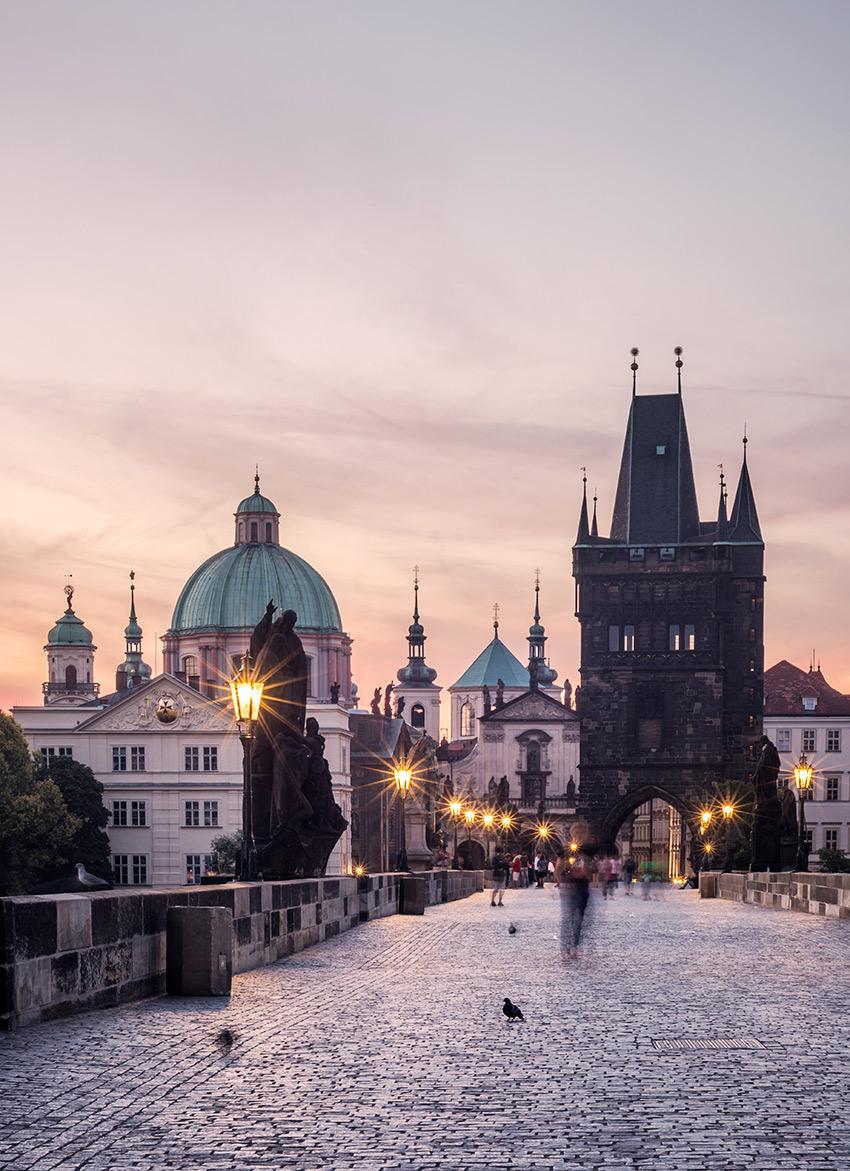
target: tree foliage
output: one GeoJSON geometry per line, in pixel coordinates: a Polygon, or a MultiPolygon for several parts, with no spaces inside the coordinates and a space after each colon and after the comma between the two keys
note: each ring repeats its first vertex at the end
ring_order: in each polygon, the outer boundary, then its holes
{"type": "Polygon", "coordinates": [[[817,851],[820,861],[822,870],[831,873],[843,873],[850,872],[850,859],[843,850],[824,847],[817,851]]]}
{"type": "Polygon", "coordinates": [[[62,867],[73,862],[73,846],[75,837],[82,825],[81,820],[71,814],[57,786],[49,779],[35,779],[25,736],[20,726],[6,713],[0,712],[0,895],[21,894],[62,867]]]}
{"type": "Polygon", "coordinates": [[[56,784],[71,814],[81,821],[73,843],[73,862],[82,862],[89,872],[108,881],[112,881],[111,849],[109,837],[104,831],[110,817],[102,801],[104,789],[89,767],[67,756],[54,756],[46,759],[38,752],[35,757],[34,773],[39,780],[48,778],[56,784]]]}
{"type": "Polygon", "coordinates": [[[230,834],[219,835],[210,841],[210,849],[213,855],[213,864],[215,868],[215,873],[233,873],[242,843],[242,835],[240,830],[230,834]]]}

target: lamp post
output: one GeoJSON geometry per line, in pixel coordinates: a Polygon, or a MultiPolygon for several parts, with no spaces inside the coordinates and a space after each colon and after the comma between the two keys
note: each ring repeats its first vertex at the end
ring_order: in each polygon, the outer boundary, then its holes
{"type": "Polygon", "coordinates": [[[708,869],[708,865],[710,861],[711,844],[709,838],[709,831],[711,824],[713,815],[711,809],[703,809],[700,814],[700,832],[702,855],[700,869],[708,869]]]}
{"type": "Polygon", "coordinates": [[[239,881],[256,881],[258,876],[257,853],[253,830],[253,805],[251,763],[251,749],[255,724],[259,717],[263,691],[263,683],[254,677],[249,652],[243,656],[240,672],[229,681],[232,705],[243,752],[242,842],[240,854],[239,881]]]}
{"type": "Polygon", "coordinates": [[[512,828],[513,820],[509,813],[505,813],[501,815],[501,825],[503,833],[503,849],[507,854],[507,845],[508,831],[512,828]]]}
{"type": "Polygon", "coordinates": [[[471,859],[471,828],[474,823],[476,814],[475,809],[471,807],[464,810],[464,817],[466,822],[467,832],[467,844],[468,848],[467,855],[467,868],[472,870],[471,859]]]}
{"type": "Polygon", "coordinates": [[[808,872],[808,852],[806,840],[804,802],[806,793],[811,791],[813,770],[804,753],[793,769],[798,801],[798,843],[796,867],[797,872],[808,872]]]}
{"type": "Polygon", "coordinates": [[[494,814],[491,812],[486,812],[482,815],[482,819],[486,833],[486,858],[485,865],[490,866],[490,836],[494,821],[494,814]]]}
{"type": "Polygon", "coordinates": [[[401,846],[397,858],[397,871],[409,871],[406,848],[406,798],[409,790],[412,777],[412,770],[404,765],[394,767],[394,777],[397,790],[401,798],[401,846]]]}
{"type": "Polygon", "coordinates": [[[453,869],[459,869],[458,846],[458,823],[462,810],[462,803],[456,797],[449,801],[449,809],[453,817],[454,829],[454,848],[452,865],[453,869]]]}
{"type": "Polygon", "coordinates": [[[733,805],[727,801],[721,807],[721,811],[726,825],[725,838],[725,847],[724,872],[731,872],[732,868],[731,847],[731,836],[732,820],[735,810],[733,805]]]}

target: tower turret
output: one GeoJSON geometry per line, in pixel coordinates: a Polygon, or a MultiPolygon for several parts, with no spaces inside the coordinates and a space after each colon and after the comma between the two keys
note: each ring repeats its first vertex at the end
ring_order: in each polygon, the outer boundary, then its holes
{"type": "Polygon", "coordinates": [[[95,646],[90,632],[72,610],[73,587],[70,583],[65,586],[67,609],[50,631],[44,649],[47,655],[48,679],[43,685],[44,705],[62,704],[69,706],[84,703],[97,696],[99,688],[93,681],[93,669],[95,646]]]}
{"type": "Polygon", "coordinates": [[[427,666],[424,655],[424,644],[426,637],[420,618],[418,606],[419,578],[419,566],[414,568],[414,604],[413,621],[408,630],[409,657],[407,666],[397,672],[399,683],[394,690],[396,702],[404,699],[404,718],[413,727],[422,729],[435,740],[439,740],[439,700],[441,688],[434,683],[438,671],[427,666]]]}
{"type": "Polygon", "coordinates": [[[125,629],[125,661],[116,668],[116,690],[121,691],[140,684],[151,678],[151,668],[142,659],[142,630],[137,620],[134,601],[134,582],[135,572],[130,571],[130,586],[131,602],[129,622],[125,629]]]}
{"type": "Polygon", "coordinates": [[[529,662],[528,666],[531,689],[551,687],[557,677],[557,672],[547,665],[545,655],[546,634],[545,629],[540,621],[539,605],[540,573],[538,568],[535,578],[535,605],[533,622],[529,630],[528,640],[529,646],[529,662]]]}

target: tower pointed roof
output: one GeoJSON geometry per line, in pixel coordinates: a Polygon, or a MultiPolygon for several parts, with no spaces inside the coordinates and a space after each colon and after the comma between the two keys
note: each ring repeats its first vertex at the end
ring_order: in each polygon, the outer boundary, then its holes
{"type": "Polygon", "coordinates": [[[137,620],[134,597],[135,589],[134,580],[136,572],[130,571],[130,593],[131,601],[129,621],[125,629],[125,661],[116,668],[116,690],[121,691],[150,679],[153,671],[142,659],[142,629],[137,620]]]}
{"type": "Polygon", "coordinates": [[[583,495],[576,543],[581,544],[586,543],[590,537],[590,531],[588,517],[588,511],[586,489],[587,480],[586,473],[586,469],[582,467],[583,477],[583,495]]]}
{"type": "Polygon", "coordinates": [[[753,543],[762,544],[763,542],[747,465],[747,439],[745,434],[743,441],[744,447],[743,460],[736,493],[729,521],[729,541],[735,543],[748,544],[753,543]]]}
{"type": "Polygon", "coordinates": [[[720,489],[718,509],[717,528],[717,542],[726,542],[728,535],[727,496],[725,480],[723,470],[723,464],[720,465],[720,489]]]}
{"type": "Polygon", "coordinates": [[[529,630],[528,640],[529,646],[529,660],[528,669],[530,681],[532,688],[551,686],[557,677],[557,672],[547,665],[545,655],[546,633],[540,619],[539,607],[540,573],[537,569],[535,580],[535,605],[533,622],[529,630]]]}
{"type": "Polygon", "coordinates": [[[498,629],[499,624],[497,617],[493,622],[494,630],[494,638],[456,682],[453,688],[478,687],[486,686],[495,689],[500,680],[508,687],[520,687],[527,690],[529,679],[528,670],[499,638],[498,629]]]}
{"type": "Polygon", "coordinates": [[[409,659],[407,667],[401,668],[397,674],[398,679],[405,687],[431,687],[438,671],[426,665],[424,655],[424,644],[426,637],[420,618],[418,607],[419,577],[419,566],[414,568],[414,603],[413,622],[409,628],[407,639],[409,646],[409,659]]]}

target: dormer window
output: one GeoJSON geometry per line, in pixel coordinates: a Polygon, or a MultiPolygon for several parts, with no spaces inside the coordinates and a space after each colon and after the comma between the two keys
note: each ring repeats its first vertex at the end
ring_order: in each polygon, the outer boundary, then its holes
{"type": "Polygon", "coordinates": [[[816,710],[818,696],[810,695],[806,695],[802,697],[803,707],[805,711],[812,712],[816,710]]]}

